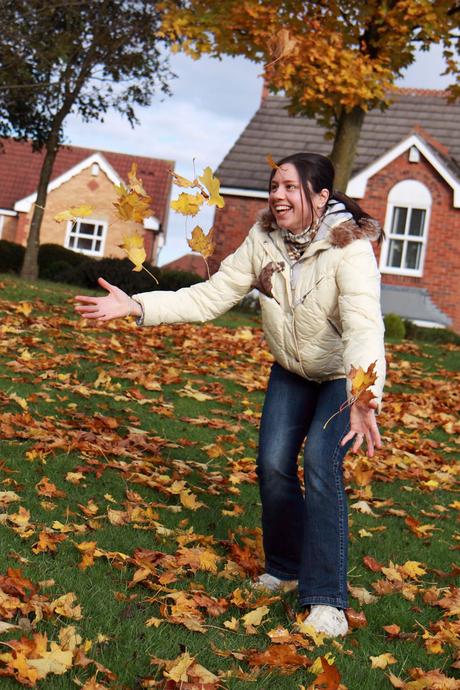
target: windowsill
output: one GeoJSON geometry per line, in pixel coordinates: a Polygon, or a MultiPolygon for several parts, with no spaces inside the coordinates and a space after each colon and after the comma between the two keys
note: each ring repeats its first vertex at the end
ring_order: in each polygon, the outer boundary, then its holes
{"type": "Polygon", "coordinates": [[[413,270],[392,268],[384,267],[380,267],[381,274],[397,275],[404,277],[414,277],[419,278],[423,277],[423,270],[413,270]]]}

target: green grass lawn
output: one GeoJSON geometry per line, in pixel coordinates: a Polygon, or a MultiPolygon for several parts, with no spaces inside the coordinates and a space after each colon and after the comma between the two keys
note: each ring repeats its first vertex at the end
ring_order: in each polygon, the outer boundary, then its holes
{"type": "MultiPolygon", "coordinates": [[[[116,678],[98,670],[100,687],[121,688],[161,687],[165,676],[158,659],[173,660],[186,651],[213,674],[221,674],[221,687],[232,689],[290,690],[309,686],[317,677],[306,669],[284,674],[282,661],[272,667],[248,663],[247,649],[266,650],[272,630],[285,627],[288,642],[312,660],[331,652],[347,690],[376,690],[393,687],[388,673],[410,682],[410,669],[438,670],[453,679],[460,675],[453,665],[458,651],[459,609],[451,600],[458,586],[458,491],[455,484],[458,456],[460,346],[409,343],[389,343],[389,374],[386,403],[380,419],[385,448],[373,459],[350,457],[345,468],[350,515],[350,606],[366,615],[367,625],[353,630],[341,643],[326,640],[318,646],[303,634],[304,648],[292,634],[298,610],[295,593],[269,599],[250,590],[250,579],[261,571],[260,506],[254,469],[258,424],[270,358],[265,348],[258,318],[233,311],[212,324],[167,326],[141,330],[128,320],[101,327],[78,320],[70,304],[76,288],[40,281],[30,286],[11,276],[0,275],[0,527],[2,540],[0,575],[6,576],[8,568],[20,569],[23,576],[40,585],[39,593],[50,601],[74,592],[73,608],[48,613],[39,621],[35,612],[10,616],[0,596],[0,619],[21,625],[21,629],[1,633],[0,670],[12,640],[40,632],[59,643],[59,631],[73,625],[87,656],[111,671],[116,678]],[[261,623],[248,630],[241,617],[265,604],[269,608],[261,623]],[[385,669],[371,667],[370,657],[391,653],[396,661],[385,669]],[[372,557],[385,570],[367,568],[364,557],[372,557]],[[80,567],[84,550],[95,557],[91,565],[80,567]],[[382,626],[399,625],[400,635],[390,636],[382,626]],[[362,603],[363,588],[373,595],[371,603],[362,603]]],[[[76,655],[72,667],[62,675],[49,675],[37,685],[50,690],[67,689],[84,683],[97,672],[96,665],[78,666],[76,655]]],[[[1,688],[19,688],[16,679],[3,677],[1,688]]]]}

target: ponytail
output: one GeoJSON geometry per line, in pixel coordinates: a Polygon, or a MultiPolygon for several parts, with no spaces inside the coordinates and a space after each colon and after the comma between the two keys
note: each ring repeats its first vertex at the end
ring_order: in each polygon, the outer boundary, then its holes
{"type": "MultiPolygon", "coordinates": [[[[344,205],[346,209],[352,216],[355,221],[359,226],[363,225],[366,221],[370,220],[375,221],[367,212],[366,213],[356,201],[344,193],[337,190],[333,190],[330,199],[340,202],[344,205]]],[[[384,233],[383,229],[380,229],[380,233],[376,241],[380,244],[384,237],[384,233]]]]}

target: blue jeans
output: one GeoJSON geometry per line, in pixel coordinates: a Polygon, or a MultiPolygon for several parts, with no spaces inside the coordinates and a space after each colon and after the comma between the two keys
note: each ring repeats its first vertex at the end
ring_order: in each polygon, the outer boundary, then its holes
{"type": "Polygon", "coordinates": [[[323,426],[346,400],[346,382],[343,378],[317,384],[290,372],[275,363],[272,368],[261,421],[257,467],[262,505],[263,540],[266,562],[266,572],[283,580],[299,579],[299,600],[301,605],[326,604],[341,608],[347,608],[347,553],[348,531],[347,503],[343,483],[342,463],[348,447],[341,447],[340,442],[349,430],[349,412],[347,408],[330,420],[325,430],[323,426]],[[297,462],[300,449],[305,439],[304,463],[305,497],[298,479],[297,462]]]}

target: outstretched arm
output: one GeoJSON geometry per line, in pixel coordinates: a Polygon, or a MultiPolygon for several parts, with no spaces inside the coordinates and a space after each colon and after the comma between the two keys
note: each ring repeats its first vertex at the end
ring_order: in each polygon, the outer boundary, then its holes
{"type": "Polygon", "coordinates": [[[116,286],[112,285],[102,278],[98,278],[98,282],[101,287],[106,290],[108,294],[104,297],[76,296],[75,299],[76,304],[75,309],[82,317],[90,319],[96,319],[103,322],[130,315],[139,317],[143,314],[141,306],[124,292],[116,286]]]}

